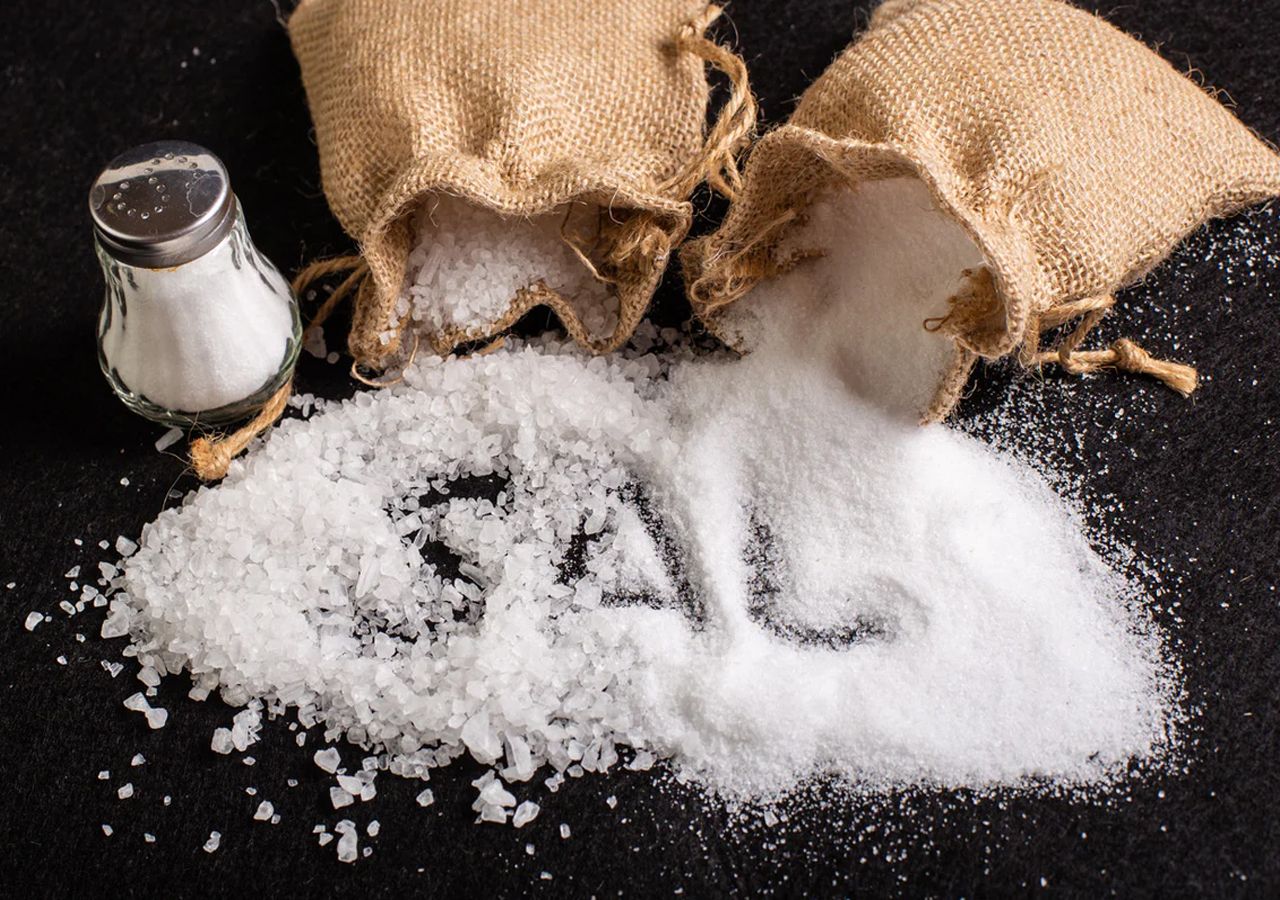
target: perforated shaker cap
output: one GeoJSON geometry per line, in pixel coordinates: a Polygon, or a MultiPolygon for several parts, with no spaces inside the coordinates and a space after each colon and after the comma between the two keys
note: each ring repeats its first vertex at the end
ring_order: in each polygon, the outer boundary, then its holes
{"type": "Polygon", "coordinates": [[[97,239],[106,251],[125,264],[150,268],[174,267],[198,258],[220,242],[235,224],[235,201],[225,166],[211,151],[193,143],[181,141],[160,141],[136,146],[113,159],[95,181],[90,191],[89,206],[97,239]]]}

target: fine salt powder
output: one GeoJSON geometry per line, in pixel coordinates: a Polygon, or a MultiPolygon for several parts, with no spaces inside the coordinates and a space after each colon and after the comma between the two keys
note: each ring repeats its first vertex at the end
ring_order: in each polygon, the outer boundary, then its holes
{"type": "Polygon", "coordinates": [[[808,363],[829,371],[862,399],[910,419],[918,419],[928,408],[956,350],[950,338],[925,329],[924,322],[947,315],[950,297],[962,287],[962,272],[983,265],[983,255],[965,231],[936,207],[925,185],[917,178],[897,178],[861,183],[856,190],[835,187],[807,206],[802,224],[786,233],[778,257],[809,256],[783,275],[763,283],[739,303],[728,308],[721,324],[731,341],[749,346],[759,342],[763,330],[783,330],[776,336],[783,353],[804,354],[808,363]]]}

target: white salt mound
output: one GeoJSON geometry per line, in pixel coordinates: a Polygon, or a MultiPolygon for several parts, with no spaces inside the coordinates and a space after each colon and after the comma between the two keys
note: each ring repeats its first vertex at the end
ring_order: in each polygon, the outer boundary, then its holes
{"type": "Polygon", "coordinates": [[[410,313],[414,321],[432,333],[458,328],[472,334],[502,317],[518,293],[540,281],[563,297],[577,311],[589,333],[597,338],[609,335],[617,325],[618,303],[608,287],[598,282],[561,236],[565,208],[535,217],[504,217],[452,196],[438,194],[423,206],[413,221],[417,242],[408,259],[405,284],[398,301],[398,318],[410,313]]]}
{"type": "MultiPolygon", "coordinates": [[[[1031,468],[949,429],[918,429],[903,411],[924,398],[921,360],[940,338],[913,330],[943,289],[923,274],[903,316],[884,315],[870,293],[903,290],[891,265],[857,275],[868,294],[850,297],[788,289],[783,278],[753,294],[752,353],[740,360],[639,352],[593,359],[550,341],[465,359],[420,358],[401,383],[284,423],[217,488],[200,490],[150,524],[119,578],[104,635],[131,635],[138,662],[163,675],[191,671],[200,686],[250,710],[294,708],[299,722],[386,753],[330,789],[335,809],[372,797],[377,768],[417,778],[466,754],[491,768],[475,785],[478,820],[526,825],[538,809],[512,792],[549,767],[548,789],[587,772],[650,768],[660,758],[713,791],[736,797],[773,797],[821,775],[867,790],[914,784],[973,787],[1109,783],[1135,761],[1159,761],[1179,721],[1177,676],[1137,589],[1107,567],[1082,536],[1078,519],[1031,468]],[[878,334],[888,347],[871,381],[857,373],[878,334]]],[[[797,269],[790,279],[854,278],[853,266],[828,245],[826,257],[797,269]]],[[[861,228],[905,198],[866,190],[831,203],[861,203],[861,228]]],[[[493,230],[431,264],[440,272],[477,255],[493,230]]],[[[358,857],[355,829],[338,827],[340,860],[358,857]]],[[[316,765],[337,773],[340,755],[334,747],[315,753],[316,765]]],[[[451,299],[468,289],[452,274],[443,282],[451,299]]],[[[947,272],[965,255],[951,246],[947,272]]],[[[819,206],[807,228],[828,221],[819,206]]]]}

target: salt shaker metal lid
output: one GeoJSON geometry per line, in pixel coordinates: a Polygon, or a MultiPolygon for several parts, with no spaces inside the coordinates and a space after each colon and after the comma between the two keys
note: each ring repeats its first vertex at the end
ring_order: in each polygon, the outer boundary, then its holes
{"type": "Polygon", "coordinates": [[[124,263],[147,268],[167,268],[193,261],[218,244],[234,228],[236,203],[225,166],[212,152],[192,142],[169,140],[139,145],[113,159],[96,179],[90,191],[89,206],[97,241],[107,253],[124,263]]]}

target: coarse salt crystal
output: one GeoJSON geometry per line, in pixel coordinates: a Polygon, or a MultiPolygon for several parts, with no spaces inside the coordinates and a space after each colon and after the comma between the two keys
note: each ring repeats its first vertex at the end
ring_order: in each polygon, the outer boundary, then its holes
{"type": "Polygon", "coordinates": [[[540,811],[539,805],[531,801],[523,801],[516,809],[512,818],[512,823],[515,828],[520,828],[534,820],[538,815],[540,811]]]}
{"type": "Polygon", "coordinates": [[[183,433],[181,429],[177,427],[172,427],[162,434],[155,442],[155,448],[157,452],[162,452],[166,450],[171,446],[181,439],[183,433]]]}
{"type": "Polygon", "coordinates": [[[335,748],[330,747],[318,751],[312,756],[315,763],[319,768],[328,773],[332,773],[336,772],[341,763],[341,759],[339,751],[335,748]]]}

